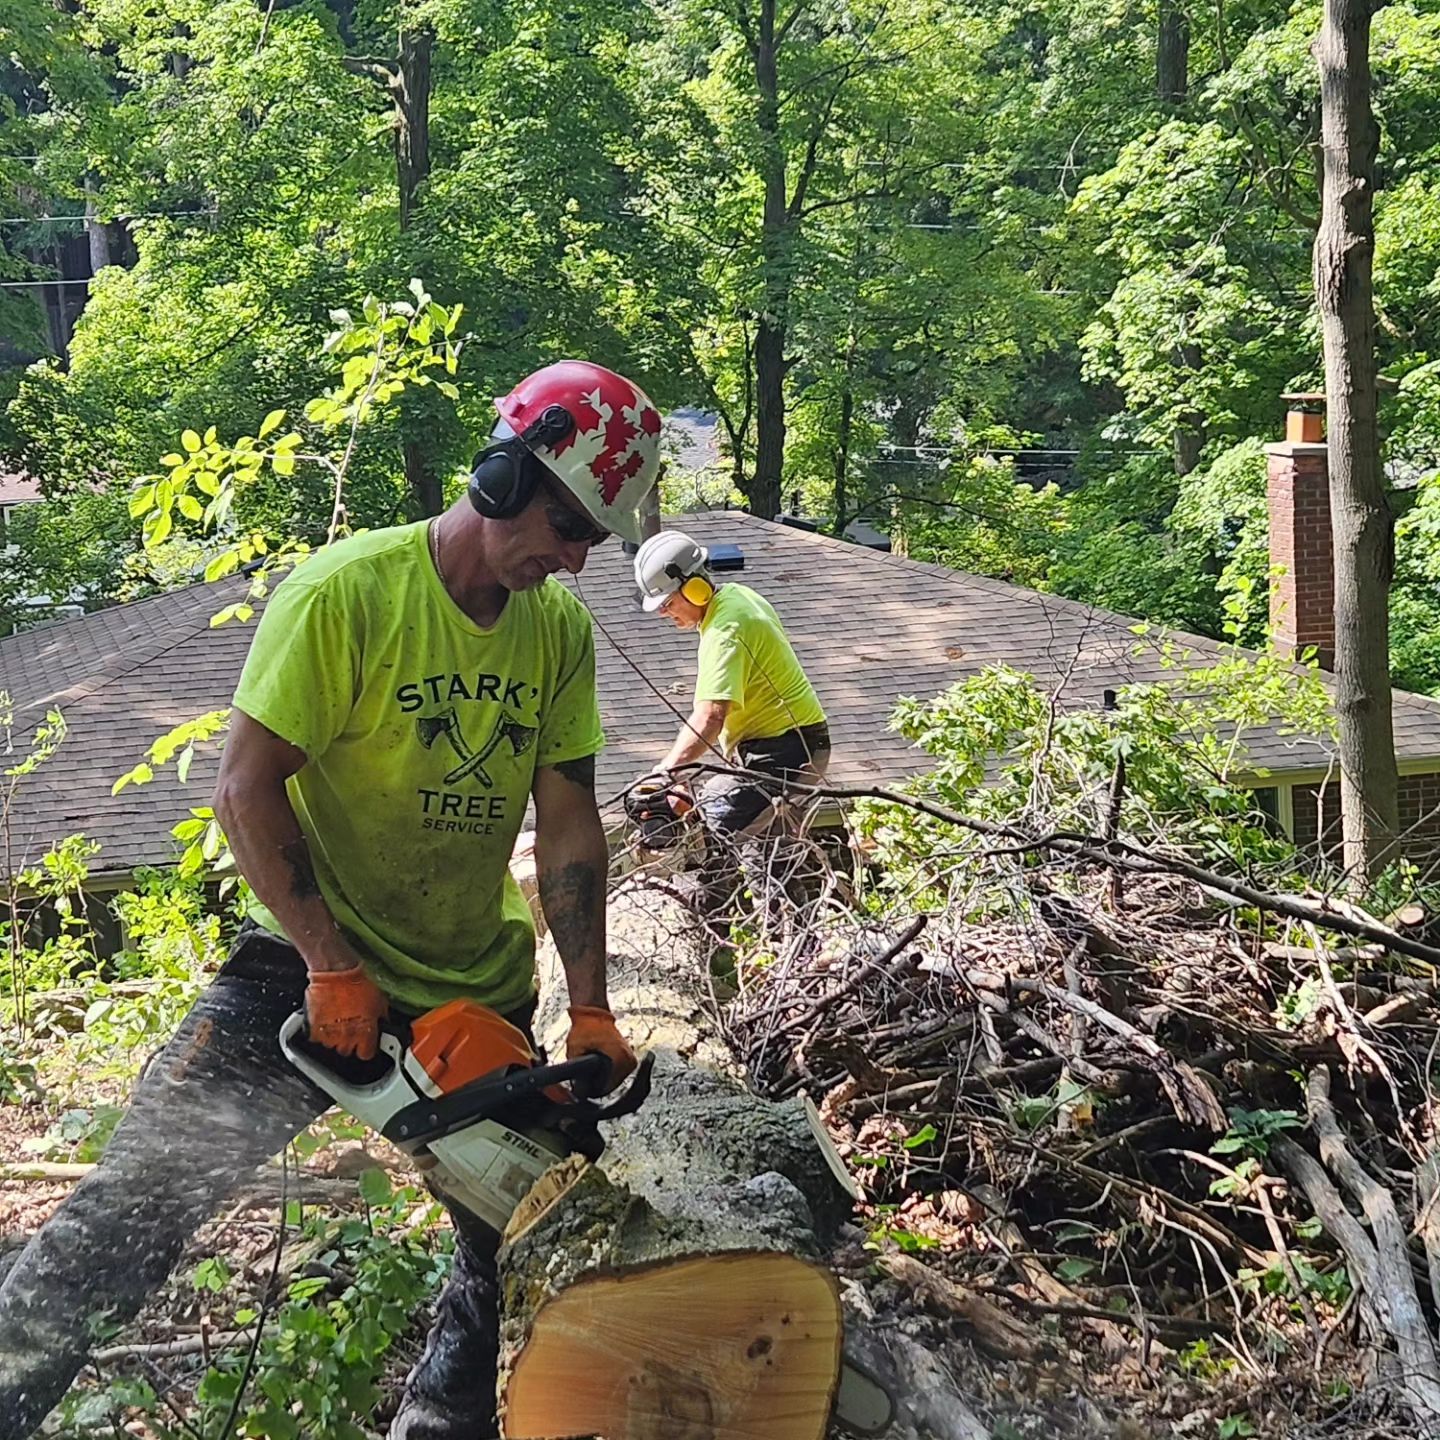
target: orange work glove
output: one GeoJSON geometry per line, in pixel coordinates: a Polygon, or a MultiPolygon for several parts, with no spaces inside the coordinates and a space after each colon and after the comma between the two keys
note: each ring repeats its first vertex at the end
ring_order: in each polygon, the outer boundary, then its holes
{"type": "Polygon", "coordinates": [[[571,1006],[569,1010],[571,1025],[566,1048],[567,1059],[574,1060],[588,1053],[601,1053],[612,1063],[604,1085],[599,1093],[607,1093],[619,1085],[636,1069],[637,1061],[634,1051],[618,1030],[614,1016],[610,1010],[601,1007],[571,1006]]]}
{"type": "Polygon", "coordinates": [[[305,1006],[309,1039],[315,1044],[342,1055],[368,1060],[375,1058],[378,1047],[378,1023],[388,1010],[388,1001],[359,965],[344,969],[310,971],[305,997],[305,1006]]]}

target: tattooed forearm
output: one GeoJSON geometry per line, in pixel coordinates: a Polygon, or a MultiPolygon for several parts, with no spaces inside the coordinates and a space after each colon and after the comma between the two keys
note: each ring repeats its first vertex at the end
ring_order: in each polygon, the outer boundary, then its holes
{"type": "Polygon", "coordinates": [[[291,882],[291,892],[297,899],[311,899],[321,894],[307,842],[303,838],[284,844],[281,848],[281,854],[289,871],[291,882]]]}
{"type": "Polygon", "coordinates": [[[536,815],[535,852],[541,904],[564,970],[572,1005],[606,1005],[605,952],[606,882],[609,858],[605,831],[598,813],[593,792],[594,758],[588,757],[537,770],[534,791],[536,815]]]}
{"type": "Polygon", "coordinates": [[[590,956],[597,947],[603,947],[604,921],[604,873],[586,861],[572,861],[558,866],[541,869],[538,876],[541,902],[545,917],[563,962],[590,956]]]}

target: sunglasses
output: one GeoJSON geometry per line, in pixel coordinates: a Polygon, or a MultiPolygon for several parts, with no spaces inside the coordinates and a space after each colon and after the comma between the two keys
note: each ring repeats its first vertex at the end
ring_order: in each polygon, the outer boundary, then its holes
{"type": "Polygon", "coordinates": [[[555,489],[547,479],[541,481],[546,497],[544,508],[547,521],[557,538],[564,544],[584,543],[593,548],[609,538],[611,532],[595,525],[587,515],[582,514],[561,500],[555,489]]]}

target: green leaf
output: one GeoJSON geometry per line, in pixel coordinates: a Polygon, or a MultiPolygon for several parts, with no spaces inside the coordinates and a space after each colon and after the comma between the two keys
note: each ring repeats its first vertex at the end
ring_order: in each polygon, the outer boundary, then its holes
{"type": "Polygon", "coordinates": [[[240,564],[237,550],[230,549],[214,557],[207,565],[203,576],[207,582],[213,582],[220,579],[236,570],[240,564]]]}
{"type": "Polygon", "coordinates": [[[1097,1269],[1096,1262],[1079,1257],[1071,1257],[1061,1262],[1056,1268],[1056,1275],[1068,1284],[1083,1280],[1097,1269]]]}
{"type": "Polygon", "coordinates": [[[153,503],[156,491],[155,483],[151,482],[140,486],[129,499],[129,513],[132,518],[138,518],[149,510],[153,503]]]}
{"type": "Polygon", "coordinates": [[[187,494],[178,497],[176,504],[181,513],[186,519],[197,522],[203,518],[203,508],[199,501],[192,495],[187,494]]]}
{"type": "Polygon", "coordinates": [[[936,1139],[939,1133],[933,1124],[927,1123],[918,1131],[903,1142],[904,1148],[908,1150],[915,1149],[936,1139]]]}
{"type": "Polygon", "coordinates": [[[389,1177],[382,1169],[376,1167],[362,1171],[358,1179],[358,1187],[361,1197],[368,1206],[377,1207],[385,1205],[392,1198],[393,1190],[389,1177]]]}
{"type": "Polygon", "coordinates": [[[277,452],[272,458],[272,466],[275,473],[282,476],[289,476],[294,474],[296,467],[294,456],[287,452],[277,452]]]}
{"type": "Polygon", "coordinates": [[[258,430],[257,439],[263,439],[277,429],[284,419],[286,413],[284,409],[275,409],[266,415],[258,430]]]}
{"type": "Polygon", "coordinates": [[[175,468],[185,463],[184,458],[181,454],[171,452],[161,457],[160,463],[169,468],[175,468]]]}
{"type": "Polygon", "coordinates": [[[118,795],[128,784],[135,784],[139,785],[149,783],[154,777],[154,772],[149,764],[142,762],[118,779],[112,787],[111,795],[118,795]]]}
{"type": "Polygon", "coordinates": [[[146,525],[143,538],[147,548],[158,546],[169,536],[173,527],[172,511],[166,509],[154,515],[146,525]]]}
{"type": "Polygon", "coordinates": [[[189,771],[195,755],[193,743],[186,746],[179,756],[176,765],[177,778],[181,784],[187,783],[189,771]]]}
{"type": "Polygon", "coordinates": [[[200,435],[192,429],[186,429],[182,435],[182,445],[187,453],[195,454],[203,447],[200,435]]]}
{"type": "Polygon", "coordinates": [[[311,1299],[323,1291],[328,1283],[327,1277],[305,1277],[292,1281],[288,1288],[288,1295],[291,1300],[302,1301],[311,1299]]]}

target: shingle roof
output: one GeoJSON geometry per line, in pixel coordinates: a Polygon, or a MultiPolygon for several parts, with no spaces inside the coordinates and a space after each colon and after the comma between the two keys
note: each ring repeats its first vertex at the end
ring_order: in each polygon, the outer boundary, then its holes
{"type": "Polygon", "coordinates": [[[0,505],[8,505],[41,500],[39,483],[24,474],[0,472],[0,505]]]}
{"type": "MultiPolygon", "coordinates": [[[[1129,618],[995,581],[866,549],[734,512],[712,512],[673,520],[706,545],[729,541],[744,549],[743,579],[774,602],[831,718],[835,747],[831,777],[854,783],[888,783],[923,768],[925,758],[886,728],[890,707],[899,694],[931,695],[991,664],[1004,662],[1062,690],[1069,703],[1098,705],[1106,688],[1166,677],[1155,642],[1136,637],[1129,618]]],[[[50,706],[62,709],[70,732],[59,755],[23,784],[12,821],[14,849],[31,858],[67,834],[80,830],[103,845],[96,870],[123,870],[172,858],[171,824],[208,799],[218,761],[202,753],[182,787],[168,766],[151,785],[110,796],[112,781],[137,762],[152,739],[186,719],[227,705],[254,628],[233,623],[211,630],[209,616],[239,596],[245,582],[233,580],[214,586],[198,586],[0,639],[0,685],[16,704],[16,736],[28,735],[50,706]]],[[[599,548],[573,587],[595,614],[601,701],[609,742],[598,769],[602,794],[612,794],[661,756],[689,704],[696,639],[641,611],[634,598],[629,556],[614,543],[599,548]]],[[[1440,762],[1440,703],[1397,692],[1394,723],[1401,763],[1440,762]]],[[[1249,736],[1252,763],[1277,772],[1323,770],[1331,756],[1315,742],[1262,730],[1249,736]]],[[[1215,641],[1181,636],[1200,665],[1221,652],[1215,641]]]]}

